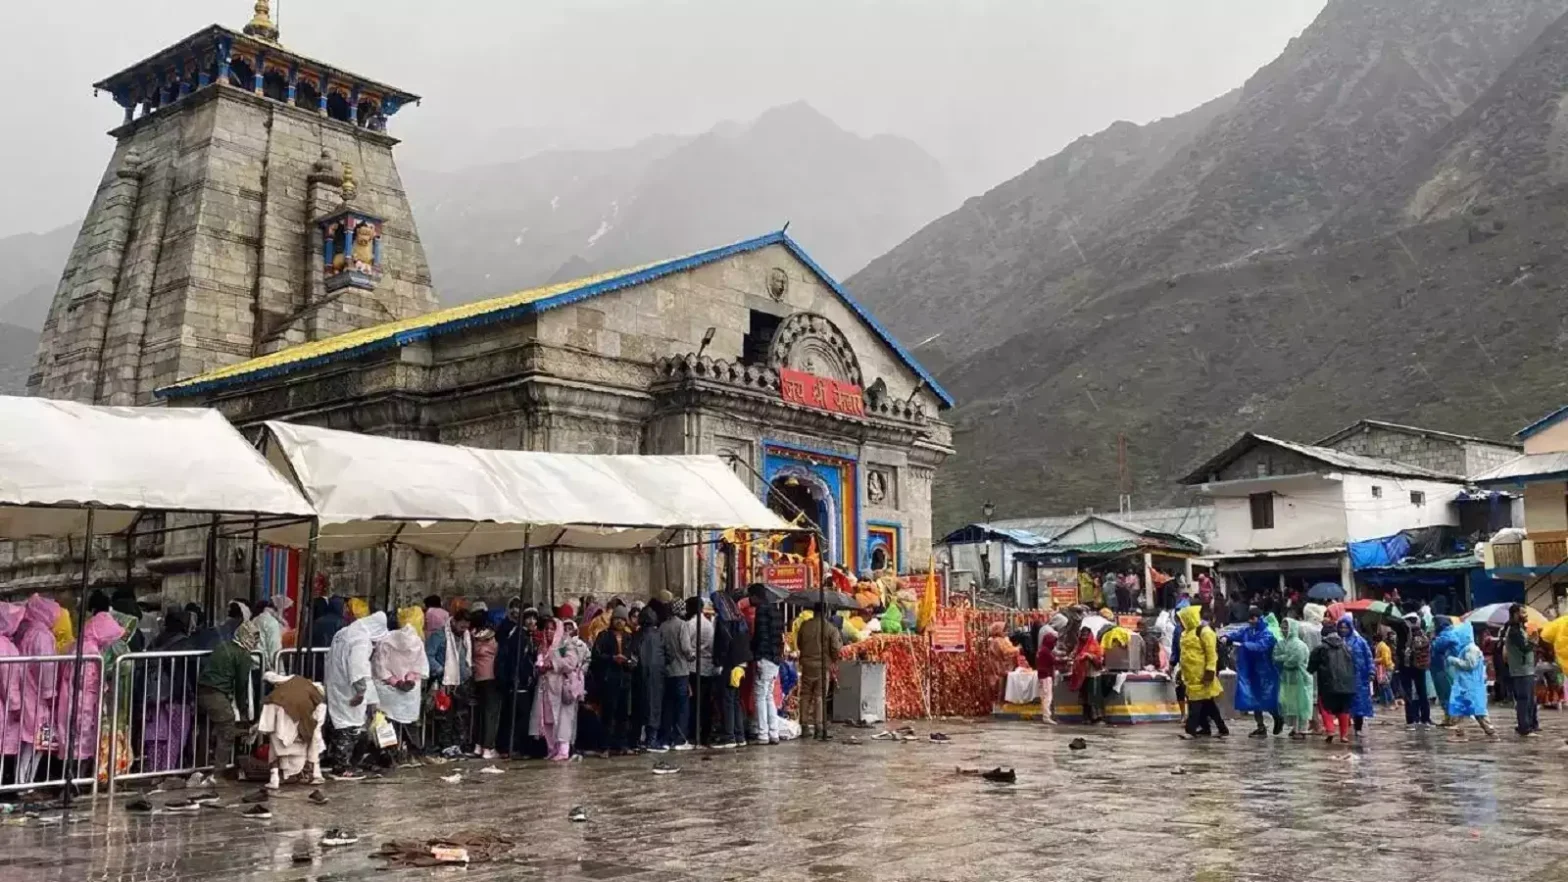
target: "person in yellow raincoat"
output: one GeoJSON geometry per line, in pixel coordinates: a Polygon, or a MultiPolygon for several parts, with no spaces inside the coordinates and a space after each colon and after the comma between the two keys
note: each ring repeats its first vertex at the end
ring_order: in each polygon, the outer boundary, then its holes
{"type": "MultiPolygon", "coordinates": [[[[1545,625],[1539,635],[1539,640],[1550,652],[1557,671],[1548,671],[1545,679],[1551,691],[1548,697],[1548,704],[1557,704],[1564,700],[1564,673],[1568,663],[1568,615],[1564,615],[1545,625]]],[[[1548,653],[1542,652],[1537,657],[1543,657],[1548,653]]]]}
{"type": "Polygon", "coordinates": [[[1217,638],[1212,627],[1201,621],[1201,609],[1195,605],[1190,605],[1177,612],[1183,629],[1180,652],[1180,674],[1186,689],[1189,710],[1184,739],[1210,734],[1211,722],[1219,737],[1228,737],[1229,731],[1218,708],[1216,699],[1223,693],[1218,677],[1217,638]]]}

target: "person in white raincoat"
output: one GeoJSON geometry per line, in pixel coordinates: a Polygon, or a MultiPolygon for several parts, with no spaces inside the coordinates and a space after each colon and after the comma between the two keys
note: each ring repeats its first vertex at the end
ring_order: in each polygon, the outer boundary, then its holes
{"type": "Polygon", "coordinates": [[[334,777],[352,777],[353,754],[368,719],[368,710],[380,703],[372,672],[371,657],[375,645],[388,636],[385,612],[376,612],[347,625],[334,636],[324,665],[326,701],[333,730],[328,750],[328,763],[334,770],[334,777]]]}
{"type": "Polygon", "coordinates": [[[405,752],[413,746],[411,739],[417,732],[422,700],[421,685],[429,675],[429,666],[423,641],[410,624],[392,632],[376,646],[372,654],[371,666],[380,709],[399,733],[399,750],[405,752]]]}

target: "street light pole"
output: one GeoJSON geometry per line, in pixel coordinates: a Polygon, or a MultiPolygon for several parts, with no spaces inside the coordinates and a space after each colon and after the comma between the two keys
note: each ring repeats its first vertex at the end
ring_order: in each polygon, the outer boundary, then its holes
{"type": "MultiPolygon", "coordinates": [[[[990,554],[990,524],[995,512],[995,505],[988,499],[982,506],[984,534],[982,537],[981,560],[982,577],[979,590],[989,590],[990,554]]],[[[976,597],[971,597],[971,607],[975,606],[976,597]]]]}

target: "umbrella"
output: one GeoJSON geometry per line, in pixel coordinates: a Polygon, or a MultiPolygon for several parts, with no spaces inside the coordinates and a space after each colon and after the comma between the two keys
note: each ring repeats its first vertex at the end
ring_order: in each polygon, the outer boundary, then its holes
{"type": "MultiPolygon", "coordinates": [[[[1465,616],[1464,621],[1471,624],[1483,624],[1501,626],[1508,623],[1512,603],[1495,603],[1478,608],[1465,616]]],[[[1525,605],[1528,629],[1539,629],[1548,624],[1548,619],[1535,608],[1525,605]]]]}
{"type": "Polygon", "coordinates": [[[819,600],[826,603],[829,609],[858,609],[859,605],[852,596],[839,591],[833,590],[822,591],[809,590],[800,592],[789,593],[784,598],[784,602],[809,608],[819,600]]]}
{"type": "Polygon", "coordinates": [[[1344,611],[1356,614],[1383,617],[1394,619],[1402,619],[1402,612],[1392,604],[1383,601],[1363,599],[1348,602],[1344,604],[1344,611]]]}
{"type": "Polygon", "coordinates": [[[1307,595],[1309,599],[1325,601],[1336,601],[1343,600],[1346,595],[1345,589],[1337,583],[1322,582],[1312,585],[1308,590],[1307,595]]]}
{"type": "Polygon", "coordinates": [[[766,595],[770,604],[776,604],[782,602],[790,597],[790,592],[786,589],[774,585],[764,584],[766,595]]]}

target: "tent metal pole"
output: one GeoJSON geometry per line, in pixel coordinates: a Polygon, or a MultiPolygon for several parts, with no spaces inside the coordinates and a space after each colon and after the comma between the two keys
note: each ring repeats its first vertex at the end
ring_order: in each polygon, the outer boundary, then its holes
{"type": "Polygon", "coordinates": [[[259,599],[259,563],[258,558],[259,544],[259,517],[253,517],[250,539],[248,585],[248,596],[253,608],[259,599]]]}
{"type": "Polygon", "coordinates": [[[296,670],[304,671],[302,666],[306,650],[310,642],[310,631],[313,616],[314,584],[316,569],[316,555],[319,542],[319,519],[311,519],[300,592],[300,610],[296,617],[296,670]]]}
{"type": "MultiPolygon", "coordinates": [[[[385,546],[385,554],[384,603],[384,610],[391,616],[393,609],[393,572],[395,539],[388,541],[385,546]]],[[[395,626],[396,620],[394,615],[392,621],[395,626]]]]}
{"type": "Polygon", "coordinates": [[[128,589],[132,586],[134,568],[136,527],[140,517],[135,520],[126,531],[125,544],[125,584],[128,589]]]}
{"type": "MultiPolygon", "coordinates": [[[[813,614],[822,618],[818,632],[818,641],[819,660],[821,664],[822,679],[816,699],[818,706],[816,716],[820,720],[815,738],[822,741],[829,740],[827,713],[828,689],[831,684],[827,644],[825,640],[825,629],[830,627],[825,600],[826,582],[821,571],[821,561],[819,556],[817,578],[818,582],[820,611],[813,614]]],[[[814,529],[818,540],[818,548],[826,548],[826,541],[820,529],[814,529]]]]}
{"type": "Polygon", "coordinates": [[[82,570],[77,601],[75,648],[72,675],[71,695],[68,703],[69,713],[66,721],[67,739],[64,763],[65,767],[65,783],[62,800],[64,805],[69,806],[75,789],[74,781],[80,764],[75,757],[78,735],[77,719],[79,695],[82,684],[87,600],[88,589],[90,585],[95,513],[94,509],[88,508],[86,513],[85,536],[82,570]]]}
{"type": "MultiPolygon", "coordinates": [[[[512,695],[507,755],[515,758],[518,722],[518,711],[524,691],[519,688],[523,676],[522,655],[524,632],[522,610],[530,604],[522,599],[528,593],[519,585],[519,600],[524,604],[518,608],[518,618],[514,626],[514,650],[513,659],[516,666],[511,685],[512,695]]],[[[530,525],[524,525],[524,545],[521,554],[521,582],[525,584],[531,583],[529,561],[530,525]]],[[[508,614],[510,614],[510,597],[506,601],[508,614]]]]}
{"type": "Polygon", "coordinates": [[[203,599],[210,622],[216,622],[216,607],[219,602],[217,584],[217,529],[220,518],[214,514],[210,519],[204,554],[204,572],[203,599]]]}
{"type": "Polygon", "coordinates": [[[552,612],[558,608],[556,602],[555,593],[555,549],[552,545],[548,550],[546,561],[548,568],[547,578],[548,582],[548,590],[552,612]]]}

